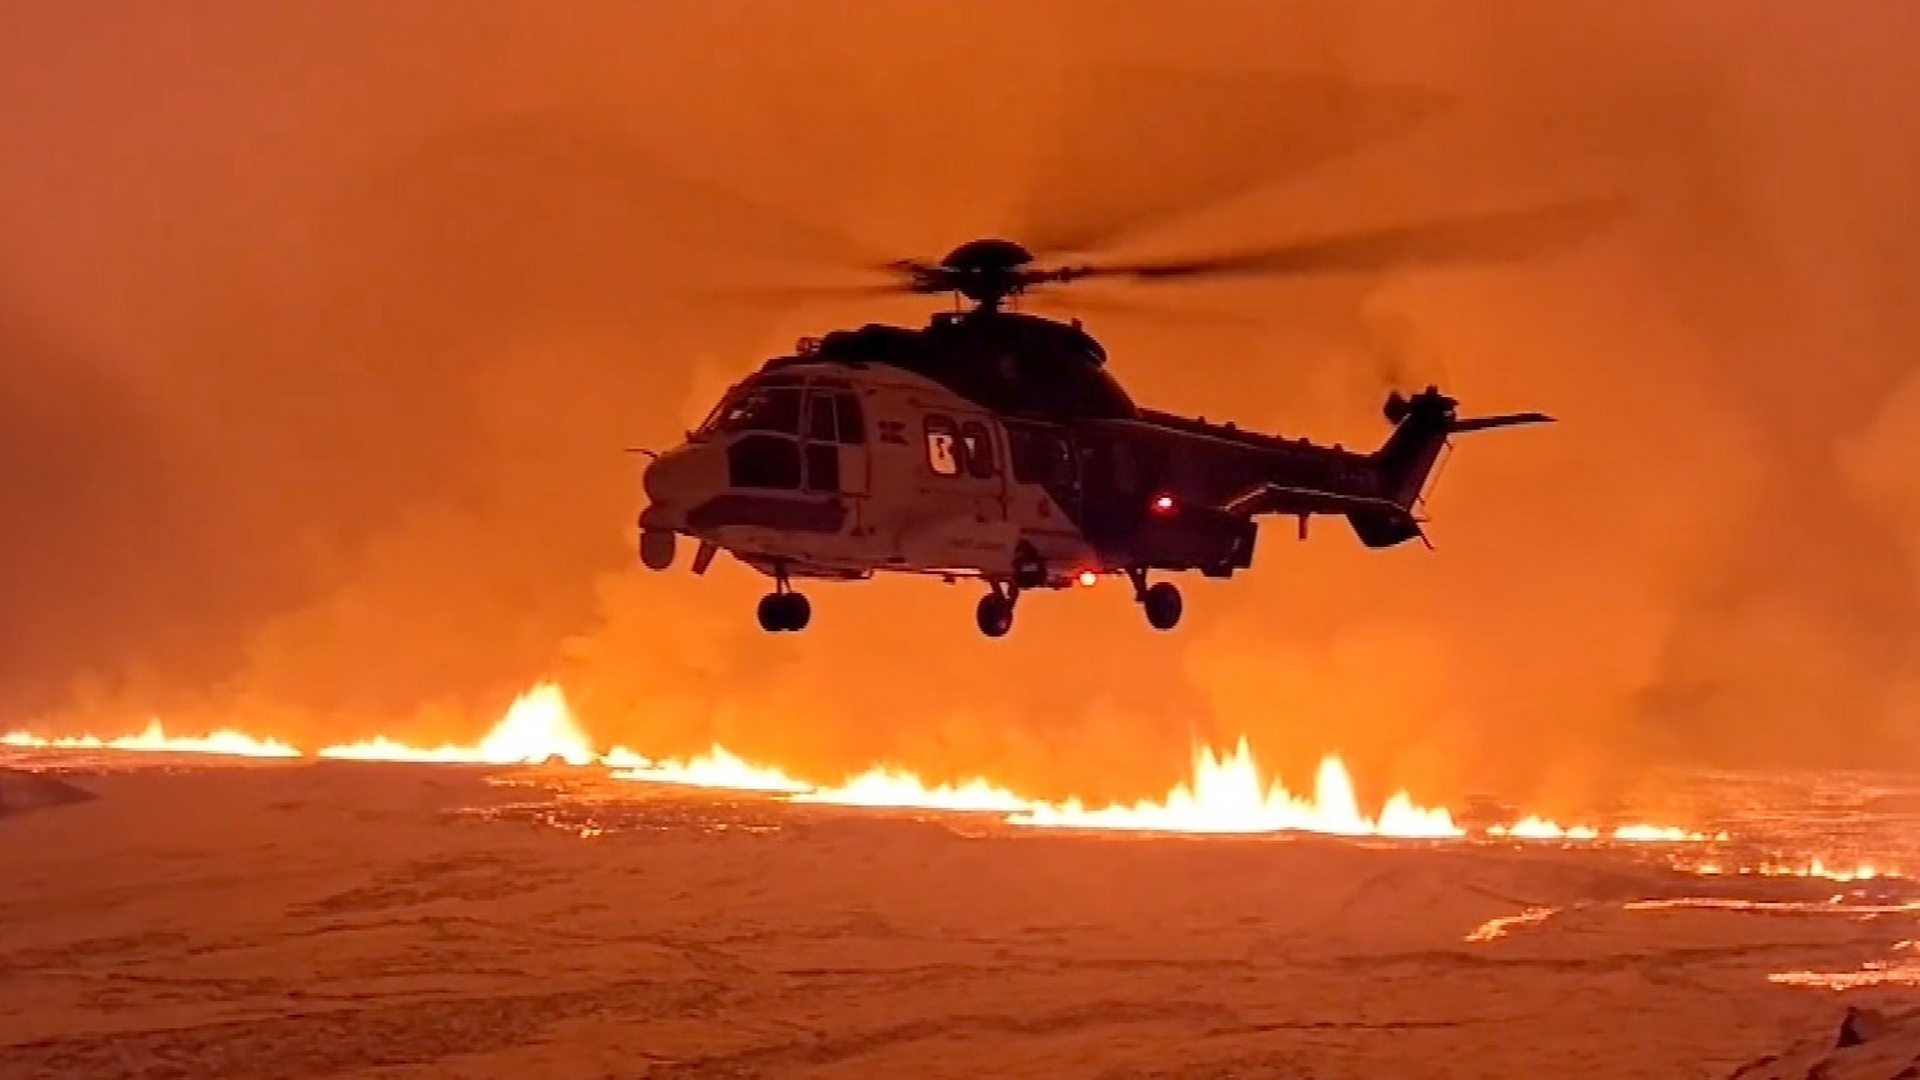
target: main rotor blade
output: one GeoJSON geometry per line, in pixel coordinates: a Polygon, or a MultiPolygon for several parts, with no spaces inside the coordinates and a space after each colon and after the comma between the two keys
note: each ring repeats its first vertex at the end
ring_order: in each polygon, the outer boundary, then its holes
{"type": "Polygon", "coordinates": [[[1511,261],[1547,252],[1576,242],[1615,214],[1619,206],[1611,201],[1595,201],[1457,218],[1422,224],[1326,236],[1275,247],[1116,264],[1066,267],[1053,273],[1059,281],[1087,277],[1125,277],[1149,283],[1232,276],[1369,273],[1410,267],[1511,261]]]}
{"type": "Polygon", "coordinates": [[[1296,73],[1179,71],[1152,67],[1102,66],[1075,80],[1076,93],[1037,163],[1012,235],[1041,257],[1105,250],[1122,238],[1292,176],[1368,145],[1408,132],[1439,111],[1443,101],[1436,93],[1408,86],[1363,83],[1343,76],[1296,73]]]}
{"type": "Polygon", "coordinates": [[[854,285],[780,285],[721,287],[687,290],[686,294],[695,300],[793,301],[873,298],[916,294],[923,291],[907,283],[893,283],[854,285]]]}
{"type": "Polygon", "coordinates": [[[1022,295],[1018,307],[1046,310],[1069,316],[1088,314],[1137,319],[1171,325],[1228,326],[1258,325],[1259,319],[1244,312],[1226,312],[1175,307],[1136,300],[1094,296],[1081,292],[1049,292],[1038,290],[1022,295]]]}

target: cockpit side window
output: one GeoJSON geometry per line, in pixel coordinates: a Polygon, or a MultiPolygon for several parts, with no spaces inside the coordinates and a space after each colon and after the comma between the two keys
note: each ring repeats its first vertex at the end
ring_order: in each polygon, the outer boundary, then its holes
{"type": "Polygon", "coordinates": [[[731,402],[733,398],[731,394],[716,402],[697,427],[693,429],[695,437],[702,436],[712,432],[716,427],[721,417],[731,402]]]}
{"type": "Polygon", "coordinates": [[[748,387],[738,392],[727,401],[709,426],[711,432],[720,433],[762,431],[793,435],[800,434],[801,390],[797,387],[748,387]]]}

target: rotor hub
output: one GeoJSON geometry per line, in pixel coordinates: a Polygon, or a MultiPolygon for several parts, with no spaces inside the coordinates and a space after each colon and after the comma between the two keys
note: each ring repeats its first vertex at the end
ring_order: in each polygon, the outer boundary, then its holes
{"type": "Polygon", "coordinates": [[[1027,283],[1027,266],[1033,262],[1033,256],[1026,248],[1012,241],[988,238],[971,241],[954,249],[943,258],[938,267],[942,286],[956,292],[977,303],[990,308],[1020,291],[1027,283]]]}
{"type": "Polygon", "coordinates": [[[957,271],[992,271],[1011,272],[1032,262],[1034,256],[1022,245],[1008,240],[987,238],[970,241],[955,248],[942,259],[940,266],[957,271]]]}

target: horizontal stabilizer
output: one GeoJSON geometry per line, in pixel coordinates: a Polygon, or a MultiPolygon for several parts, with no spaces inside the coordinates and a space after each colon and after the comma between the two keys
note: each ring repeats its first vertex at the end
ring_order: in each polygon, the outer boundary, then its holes
{"type": "Polygon", "coordinates": [[[1231,514],[1246,516],[1265,513],[1296,514],[1308,513],[1327,514],[1343,514],[1373,512],[1401,512],[1404,508],[1388,499],[1350,495],[1311,488],[1268,483],[1252,488],[1221,505],[1219,509],[1231,514]]]}
{"type": "Polygon", "coordinates": [[[1449,431],[1455,433],[1468,432],[1517,425],[1555,422],[1553,417],[1537,412],[1527,412],[1474,418],[1454,419],[1449,426],[1449,431]]]}

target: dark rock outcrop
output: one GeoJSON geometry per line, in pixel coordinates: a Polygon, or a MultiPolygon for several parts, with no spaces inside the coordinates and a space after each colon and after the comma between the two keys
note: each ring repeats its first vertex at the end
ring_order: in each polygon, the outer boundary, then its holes
{"type": "Polygon", "coordinates": [[[1920,1080],[1920,1009],[1891,1012],[1850,1005],[1837,1026],[1805,1038],[1784,1051],[1759,1057],[1729,1074],[1732,1080],[1920,1080]]]}
{"type": "Polygon", "coordinates": [[[27,811],[88,801],[97,798],[94,794],[53,775],[14,769],[0,768],[0,818],[27,811]]]}

